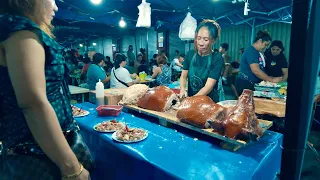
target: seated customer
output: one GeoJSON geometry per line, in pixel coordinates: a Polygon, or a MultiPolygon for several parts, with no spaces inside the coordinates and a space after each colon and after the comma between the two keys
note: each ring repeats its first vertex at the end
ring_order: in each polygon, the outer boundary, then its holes
{"type": "Polygon", "coordinates": [[[172,73],[171,69],[167,64],[167,57],[164,55],[159,55],[157,58],[158,67],[155,68],[152,75],[152,78],[157,80],[156,81],[157,85],[167,85],[171,83],[171,79],[172,73]]]}
{"type": "Polygon", "coordinates": [[[84,65],[82,69],[81,75],[86,75],[91,62],[89,58],[84,58],[83,61],[84,65]]]}
{"type": "Polygon", "coordinates": [[[111,58],[108,56],[106,56],[104,69],[106,73],[109,73],[114,66],[112,62],[111,63],[111,58]]]}
{"type": "Polygon", "coordinates": [[[87,83],[90,90],[95,90],[96,83],[100,81],[99,80],[101,80],[101,82],[105,84],[105,88],[107,88],[107,84],[110,80],[110,77],[107,77],[103,69],[104,64],[105,65],[104,61],[104,57],[101,53],[97,53],[93,56],[92,60],[93,60],[88,69],[87,76],[87,83]]]}
{"type": "Polygon", "coordinates": [[[138,71],[139,66],[141,65],[141,61],[143,60],[143,53],[142,55],[141,53],[137,55],[137,59],[135,60],[134,67],[134,72],[137,73],[138,71]]]}
{"type": "Polygon", "coordinates": [[[65,60],[67,65],[69,69],[70,74],[71,73],[75,73],[73,72],[78,69],[78,63],[79,63],[77,59],[74,55],[74,52],[71,50],[70,50],[66,52],[66,55],[65,60]]]}
{"type": "Polygon", "coordinates": [[[138,74],[141,72],[149,73],[146,71],[148,71],[147,64],[146,66],[146,61],[145,60],[141,60],[141,64],[138,69],[138,74]]]}
{"type": "Polygon", "coordinates": [[[153,72],[154,68],[158,67],[157,66],[156,57],[157,59],[158,54],[154,54],[152,59],[150,59],[150,61],[148,69],[149,72],[153,72]]]}
{"type": "Polygon", "coordinates": [[[119,53],[115,55],[115,61],[114,66],[111,71],[111,78],[110,82],[111,84],[111,88],[123,88],[131,86],[140,82],[140,80],[137,74],[130,74],[129,72],[125,67],[127,63],[126,60],[126,56],[122,54],[119,53]],[[133,80],[134,79],[136,80],[133,80]]]}
{"type": "Polygon", "coordinates": [[[183,63],[185,56],[184,54],[180,54],[178,58],[176,58],[172,61],[174,61],[173,64],[174,62],[173,67],[173,69],[179,72],[181,72],[183,67],[182,63],[183,63]]]}

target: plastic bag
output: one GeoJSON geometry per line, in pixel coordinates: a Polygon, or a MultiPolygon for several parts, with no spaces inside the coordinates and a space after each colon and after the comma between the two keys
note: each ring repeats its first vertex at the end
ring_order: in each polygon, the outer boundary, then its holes
{"type": "Polygon", "coordinates": [[[196,19],[192,17],[190,12],[189,11],[186,17],[183,21],[180,26],[179,33],[179,38],[182,40],[193,40],[195,35],[195,31],[197,27],[197,21],[196,19]]]}
{"type": "Polygon", "coordinates": [[[137,22],[136,27],[145,27],[149,28],[151,25],[151,10],[150,3],[147,3],[146,0],[142,0],[142,3],[138,6],[139,12],[139,16],[137,22]]]}

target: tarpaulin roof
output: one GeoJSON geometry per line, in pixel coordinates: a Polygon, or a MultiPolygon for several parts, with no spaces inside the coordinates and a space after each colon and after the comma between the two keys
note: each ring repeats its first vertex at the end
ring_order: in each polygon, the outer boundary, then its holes
{"type": "MultiPolygon", "coordinates": [[[[180,24],[186,16],[187,12],[191,12],[192,16],[199,21],[203,19],[215,19],[223,27],[242,24],[245,23],[251,26],[256,26],[275,21],[282,22],[291,22],[291,8],[292,0],[248,0],[250,12],[248,16],[244,16],[244,4],[243,0],[146,0],[151,4],[152,14],[151,12],[152,27],[165,29],[178,30],[180,24]],[[255,18],[255,24],[251,21],[255,18]]],[[[101,4],[95,5],[89,0],[56,0],[59,10],[56,14],[56,18],[55,25],[64,26],[59,29],[67,30],[66,26],[82,29],[77,31],[74,29],[72,30],[80,33],[85,31],[105,35],[114,36],[118,34],[119,29],[118,24],[122,16],[127,24],[126,30],[135,28],[136,23],[138,16],[138,10],[137,6],[143,1],[139,0],[102,0],[101,4]],[[96,23],[101,24],[103,25],[96,25],[96,23]],[[107,25],[111,28],[104,27],[107,25]]]]}

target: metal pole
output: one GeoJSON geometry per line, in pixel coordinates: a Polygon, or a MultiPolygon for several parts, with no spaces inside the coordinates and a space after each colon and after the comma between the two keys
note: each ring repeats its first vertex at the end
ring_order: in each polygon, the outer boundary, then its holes
{"type": "Polygon", "coordinates": [[[265,20],[270,21],[274,21],[282,23],[287,23],[292,24],[292,22],[288,21],[282,20],[282,18],[273,19],[271,18],[257,17],[257,19],[265,20]]]}
{"type": "Polygon", "coordinates": [[[255,19],[253,19],[253,22],[251,28],[251,45],[253,43],[255,35],[255,19]]]}
{"type": "Polygon", "coordinates": [[[138,51],[137,50],[137,41],[136,34],[136,30],[134,30],[135,46],[135,51],[136,49],[135,53],[136,51],[135,55],[135,59],[136,59],[138,51]]]}
{"type": "Polygon", "coordinates": [[[288,90],[288,96],[286,106],[286,117],[284,134],[282,158],[280,180],[296,180],[300,179],[302,166],[308,133],[311,119],[313,101],[316,79],[318,74],[319,60],[319,49],[320,45],[319,41],[320,37],[319,33],[320,25],[320,0],[293,0],[293,9],[291,33],[289,67],[288,90]],[[313,4],[311,14],[309,14],[311,9],[311,4],[313,4]]]}
{"type": "Polygon", "coordinates": [[[102,52],[105,57],[104,46],[104,38],[101,39],[102,45],[102,52]]]}
{"type": "Polygon", "coordinates": [[[148,53],[149,55],[148,48],[148,28],[146,28],[146,53],[145,51],[146,55],[146,60],[147,62],[146,63],[148,64],[148,60],[149,62],[148,57],[148,53]]]}

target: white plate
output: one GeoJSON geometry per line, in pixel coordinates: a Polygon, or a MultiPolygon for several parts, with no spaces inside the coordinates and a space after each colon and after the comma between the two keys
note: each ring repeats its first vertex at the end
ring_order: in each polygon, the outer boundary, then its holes
{"type": "Polygon", "coordinates": [[[89,111],[81,110],[85,112],[81,115],[73,116],[74,118],[83,117],[89,115],[91,113],[89,111]]]}
{"type": "MultiPolygon", "coordinates": [[[[110,133],[118,131],[116,130],[97,130],[96,127],[102,123],[97,123],[99,124],[96,124],[93,128],[95,131],[105,133],[110,133]]],[[[125,126],[122,122],[121,124],[122,124],[124,129],[125,126]]]]}
{"type": "MultiPolygon", "coordinates": [[[[82,115],[77,115],[77,116],[73,115],[74,118],[77,118],[77,117],[83,117],[86,116],[90,114],[89,111],[87,111],[82,109],[83,112],[84,112],[82,115]]],[[[71,107],[73,109],[73,107],[77,108],[79,110],[80,109],[79,107],[73,105],[71,105],[71,107]]],[[[72,111],[73,111],[73,110],[72,111]]]]}
{"type": "Polygon", "coordinates": [[[125,143],[134,143],[139,142],[144,140],[148,137],[148,133],[145,129],[146,132],[145,136],[141,139],[140,140],[132,141],[124,141],[120,140],[116,137],[116,133],[118,132],[114,132],[112,135],[112,139],[118,142],[125,143]]]}

